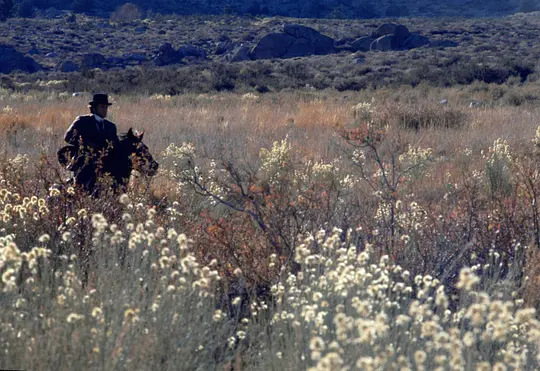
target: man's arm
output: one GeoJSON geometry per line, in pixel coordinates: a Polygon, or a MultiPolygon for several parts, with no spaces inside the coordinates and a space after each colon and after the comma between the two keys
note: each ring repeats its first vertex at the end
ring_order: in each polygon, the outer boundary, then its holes
{"type": "Polygon", "coordinates": [[[107,134],[107,140],[110,141],[113,146],[117,145],[119,142],[119,140],[117,132],[117,128],[115,124],[109,121],[107,121],[107,124],[110,129],[107,134]]]}
{"type": "Polygon", "coordinates": [[[80,125],[81,119],[82,118],[78,117],[76,119],[71,125],[66,132],[64,136],[64,140],[69,144],[76,146],[78,146],[80,141],[80,125]]]}

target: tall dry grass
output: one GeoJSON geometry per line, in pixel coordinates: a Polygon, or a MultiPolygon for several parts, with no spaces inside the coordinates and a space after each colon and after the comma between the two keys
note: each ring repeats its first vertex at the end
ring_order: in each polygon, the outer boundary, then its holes
{"type": "MultiPolygon", "coordinates": [[[[146,141],[157,152],[162,150],[171,142],[191,141],[204,151],[211,151],[213,147],[233,147],[243,151],[254,152],[289,133],[295,147],[305,147],[313,149],[313,155],[322,154],[335,157],[336,152],[328,153],[332,140],[333,126],[347,124],[354,120],[352,107],[360,102],[370,102],[375,99],[378,110],[386,115],[390,124],[414,125],[408,121],[417,120],[422,125],[446,125],[465,124],[466,137],[458,130],[445,132],[425,130],[414,136],[418,140],[428,140],[425,145],[452,153],[463,147],[485,148],[497,138],[504,137],[517,142],[532,136],[539,113],[537,108],[530,108],[502,106],[489,109],[468,109],[468,102],[476,96],[467,93],[449,89],[427,95],[417,91],[387,91],[372,93],[315,93],[305,94],[293,93],[267,94],[260,96],[249,96],[243,99],[241,95],[231,94],[140,97],[115,97],[116,101],[109,112],[109,118],[117,124],[119,131],[126,131],[131,126],[147,132],[146,141]],[[438,105],[438,97],[450,100],[450,106],[438,105]]],[[[77,115],[89,113],[86,107],[89,97],[64,97],[46,100],[40,96],[33,99],[7,98],[0,100],[0,126],[16,138],[19,145],[15,147],[6,142],[3,149],[9,153],[23,152],[36,155],[42,149],[50,155],[60,143],[63,133],[77,115]]]]}
{"type": "Polygon", "coordinates": [[[85,113],[88,98],[63,96],[2,96],[0,103],[1,150],[0,173],[0,295],[0,341],[4,345],[0,367],[38,369],[344,369],[537,369],[540,326],[534,308],[540,303],[537,250],[540,246],[540,214],[537,202],[540,134],[537,108],[504,106],[469,109],[470,91],[421,89],[369,93],[303,92],[257,95],[116,96],[109,115],[122,132],[131,127],[146,131],[145,142],[162,166],[159,174],[148,186],[140,177],[125,196],[111,194],[95,200],[70,189],[60,191],[48,188],[67,175],[54,163],[54,153],[62,143],[62,134],[76,116],[85,113]]]}

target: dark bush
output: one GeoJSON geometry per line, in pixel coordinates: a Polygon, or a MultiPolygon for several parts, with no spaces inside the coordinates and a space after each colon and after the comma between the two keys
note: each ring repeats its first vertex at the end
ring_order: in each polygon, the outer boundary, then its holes
{"type": "Polygon", "coordinates": [[[5,20],[12,15],[14,5],[12,0],[0,0],[0,21],[4,21],[5,20]]]}
{"type": "Polygon", "coordinates": [[[93,9],[95,4],[93,0],[74,0],[72,3],[72,10],[76,13],[87,13],[92,12],[93,9]]]}
{"type": "Polygon", "coordinates": [[[520,106],[529,103],[536,103],[538,99],[538,96],[532,94],[526,93],[515,92],[512,92],[508,93],[504,96],[503,101],[506,105],[515,106],[520,106]]]}
{"type": "Polygon", "coordinates": [[[392,107],[392,114],[395,121],[394,124],[401,128],[417,130],[429,128],[444,129],[456,129],[461,127],[466,124],[468,120],[468,116],[461,111],[445,107],[435,106],[422,106],[414,107],[397,105],[392,107]]]}
{"type": "Polygon", "coordinates": [[[17,9],[17,16],[23,18],[31,18],[35,16],[35,12],[34,7],[32,1],[28,0],[23,0],[22,2],[18,4],[17,9]]]}
{"type": "Polygon", "coordinates": [[[531,63],[523,62],[515,60],[510,60],[505,63],[505,66],[511,70],[513,76],[519,76],[522,82],[526,81],[529,75],[533,74],[535,72],[534,65],[531,63]]]}
{"type": "Polygon", "coordinates": [[[407,7],[403,5],[392,4],[387,8],[385,13],[386,17],[404,17],[409,16],[409,11],[407,7]]]}
{"type": "Polygon", "coordinates": [[[451,70],[452,80],[453,84],[469,84],[475,81],[481,81],[489,84],[490,83],[502,84],[512,75],[511,71],[502,67],[492,67],[484,65],[479,65],[473,62],[471,63],[456,65],[456,67],[451,70]]]}
{"type": "Polygon", "coordinates": [[[238,77],[238,69],[235,65],[217,64],[213,66],[211,71],[212,75],[212,80],[211,84],[215,91],[229,91],[234,90],[235,86],[235,82],[238,77]]]}
{"type": "Polygon", "coordinates": [[[370,1],[366,1],[361,4],[357,6],[354,13],[355,13],[357,17],[367,19],[376,18],[380,16],[380,15],[373,4],[370,1]]]}
{"type": "Polygon", "coordinates": [[[334,81],[334,88],[339,91],[357,91],[362,90],[367,88],[367,84],[365,80],[363,79],[355,78],[352,78],[348,79],[341,79],[334,81]]]}

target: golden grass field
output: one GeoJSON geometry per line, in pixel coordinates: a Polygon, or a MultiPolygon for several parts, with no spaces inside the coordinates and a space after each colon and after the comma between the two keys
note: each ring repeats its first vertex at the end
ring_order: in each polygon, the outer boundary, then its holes
{"type": "Polygon", "coordinates": [[[315,370],[505,370],[538,369],[540,326],[536,311],[540,304],[538,263],[540,245],[539,174],[540,110],[531,104],[517,107],[489,104],[490,85],[447,89],[425,88],[353,92],[313,91],[308,90],[263,94],[233,94],[161,96],[115,96],[108,116],[123,133],[130,127],[145,131],[144,139],[161,168],[154,179],[136,178],[126,195],[106,194],[95,200],[68,186],[60,190],[50,188],[70,175],[56,163],[55,152],[62,144],[63,133],[77,115],[86,114],[88,97],[54,93],[0,94],[0,306],[0,368],[48,369],[315,370]],[[472,99],[488,103],[470,109],[472,99]]]}

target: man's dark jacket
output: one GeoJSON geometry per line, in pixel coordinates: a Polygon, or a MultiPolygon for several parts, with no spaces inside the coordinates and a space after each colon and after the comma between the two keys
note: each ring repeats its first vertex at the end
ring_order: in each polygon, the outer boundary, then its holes
{"type": "Polygon", "coordinates": [[[112,149],[119,144],[116,125],[107,120],[103,120],[103,124],[97,122],[93,115],[78,116],[65,133],[64,139],[69,145],[61,149],[58,153],[60,164],[67,165],[66,169],[74,172],[75,179],[75,183],[81,185],[86,189],[91,191],[96,181],[96,167],[99,160],[111,153],[112,149]],[[99,130],[98,125],[102,125],[99,130]]]}
{"type": "Polygon", "coordinates": [[[64,138],[67,143],[71,145],[77,146],[81,143],[85,146],[91,147],[94,150],[101,150],[108,147],[108,140],[113,146],[119,143],[118,142],[117,129],[115,124],[105,119],[103,123],[104,132],[102,133],[98,132],[98,123],[93,115],[84,115],[76,118],[66,132],[64,138]]]}

